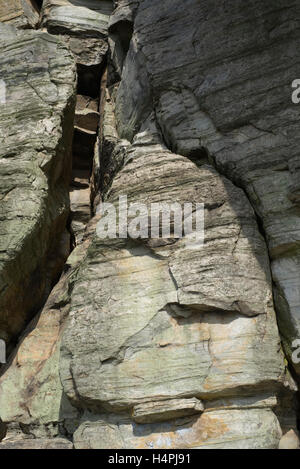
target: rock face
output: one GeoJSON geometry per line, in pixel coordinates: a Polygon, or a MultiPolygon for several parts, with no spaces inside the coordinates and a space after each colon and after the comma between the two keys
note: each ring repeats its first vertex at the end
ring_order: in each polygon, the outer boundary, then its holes
{"type": "Polygon", "coordinates": [[[39,17],[38,4],[33,0],[0,0],[0,22],[12,24],[16,27],[20,29],[27,29],[34,28],[38,25],[39,17]]]}
{"type": "Polygon", "coordinates": [[[298,388],[288,369],[287,357],[296,378],[298,370],[291,358],[293,340],[298,337],[298,195],[297,177],[298,109],[291,101],[291,84],[297,76],[296,52],[300,37],[292,1],[261,2],[186,0],[184,10],[179,0],[122,0],[114,2],[105,1],[44,0],[42,11],[42,24],[49,32],[19,32],[6,26],[3,57],[4,80],[10,79],[7,96],[13,105],[1,112],[3,162],[0,166],[1,200],[0,260],[5,268],[0,287],[0,319],[5,337],[19,333],[42,298],[49,294],[44,306],[26,327],[0,378],[0,448],[153,449],[191,448],[240,449],[298,449],[296,393],[298,388]],[[177,224],[183,215],[159,218],[155,228],[150,213],[159,204],[180,207],[189,202],[189,215],[198,216],[200,231],[177,234],[177,224]],[[68,185],[73,118],[75,127],[72,181],[70,191],[72,218],[68,224],[68,185]],[[65,228],[70,228],[75,248],[63,267],[67,252],[58,254],[59,237],[70,242],[65,228]],[[129,207],[127,224],[121,224],[120,203],[129,207]],[[78,74],[77,103],[74,107],[74,57],[78,74]],[[48,285],[64,269],[59,281],[51,290],[48,285]]]}
{"type": "Polygon", "coordinates": [[[113,4],[111,0],[78,0],[74,1],[68,0],[44,0],[43,7],[44,23],[52,33],[58,33],[77,34],[77,33],[94,37],[96,33],[98,37],[106,36],[109,17],[113,9],[113,4]]]}
{"type": "Polygon", "coordinates": [[[65,230],[69,209],[68,191],[70,179],[71,163],[71,146],[73,127],[75,84],[75,69],[73,57],[63,43],[59,39],[42,32],[18,32],[12,27],[0,25],[0,36],[1,48],[0,63],[3,97],[1,104],[0,127],[1,148],[0,153],[0,195],[1,199],[0,214],[1,221],[0,240],[0,337],[7,341],[17,336],[32,313],[36,313],[51,289],[69,253],[69,240],[65,230]]]}
{"type": "Polygon", "coordinates": [[[294,59],[300,43],[299,31],[295,28],[294,17],[300,6],[291,1],[262,2],[256,1],[246,6],[241,2],[232,1],[221,4],[217,1],[187,0],[183,13],[180,1],[166,1],[161,9],[159,1],[141,1],[135,20],[135,29],[117,98],[117,118],[120,136],[131,139],[145,118],[152,110],[154,101],[157,121],[170,148],[179,153],[201,161],[204,148],[219,171],[245,190],[261,221],[268,245],[275,287],[275,298],[279,324],[287,355],[291,361],[291,345],[294,339],[298,339],[300,330],[299,315],[300,293],[299,286],[299,226],[298,205],[299,177],[298,170],[299,108],[292,103],[292,83],[298,75],[297,65],[294,59]],[[180,44],[180,50],[174,53],[174,44],[180,44]]]}
{"type": "Polygon", "coordinates": [[[98,129],[100,120],[99,109],[101,78],[106,66],[108,49],[108,29],[109,17],[113,10],[113,2],[109,0],[70,1],[66,0],[47,0],[43,2],[42,14],[42,25],[51,33],[61,35],[74,55],[76,61],[78,78],[74,141],[73,146],[73,162],[72,185],[70,194],[72,215],[71,229],[74,235],[75,243],[82,242],[85,227],[91,217],[91,178],[98,178],[97,174],[91,174],[94,163],[98,129]]]}
{"type": "Polygon", "coordinates": [[[23,450],[38,450],[43,449],[47,450],[51,449],[60,450],[73,449],[73,446],[71,442],[65,439],[59,438],[55,439],[49,439],[51,440],[43,439],[25,439],[21,441],[8,441],[10,440],[5,441],[0,444],[0,449],[5,450],[10,450],[14,449],[23,450]]]}

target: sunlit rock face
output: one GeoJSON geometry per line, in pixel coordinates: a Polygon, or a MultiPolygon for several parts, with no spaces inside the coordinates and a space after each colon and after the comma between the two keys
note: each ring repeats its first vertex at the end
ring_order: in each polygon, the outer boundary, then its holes
{"type": "Polygon", "coordinates": [[[131,139],[143,120],[152,110],[154,101],[157,121],[170,148],[184,155],[201,160],[201,148],[205,148],[219,171],[245,190],[261,222],[268,244],[274,283],[274,292],[279,324],[287,355],[291,361],[293,339],[299,338],[299,309],[300,301],[299,278],[299,140],[299,109],[292,101],[292,84],[298,76],[297,53],[300,43],[300,35],[295,16],[300,6],[291,1],[256,1],[246,5],[240,1],[225,2],[188,0],[183,11],[179,1],[166,1],[161,8],[158,1],[141,1],[135,20],[135,29],[117,98],[117,119],[121,136],[131,139]]]}
{"type": "MultiPolygon", "coordinates": [[[[298,107],[291,101],[293,79],[297,78],[296,55],[300,38],[295,5],[290,1],[210,1],[186,0],[152,0],[86,1],[44,0],[39,23],[48,33],[5,30],[6,72],[14,85],[6,94],[14,105],[1,114],[3,151],[0,173],[5,236],[0,232],[0,261],[13,258],[17,269],[11,270],[14,300],[6,306],[2,329],[13,336],[15,323],[23,333],[0,378],[0,448],[153,449],[211,448],[222,449],[298,449],[296,385],[288,370],[288,360],[296,378],[297,368],[292,359],[292,341],[298,337],[298,200],[297,171],[298,107]],[[175,219],[171,219],[170,234],[164,237],[150,236],[151,225],[150,209],[157,203],[204,206],[204,239],[191,236],[175,237],[175,219]],[[74,250],[55,272],[63,273],[47,298],[41,285],[25,283],[35,259],[48,259],[48,239],[68,248],[72,237],[74,250]],[[14,304],[25,305],[21,292],[24,286],[35,302],[43,290],[45,305],[26,327],[14,304]],[[125,235],[120,226],[119,203],[126,194],[128,207],[143,203],[146,211],[136,219],[134,210],[129,212],[125,235]],[[66,180],[70,181],[70,150],[74,125],[72,182],[70,187],[71,215],[67,222],[68,199],[59,212],[61,224],[56,222],[56,211],[67,192],[66,180]],[[113,223],[116,211],[116,237],[103,238],[103,225],[113,223]],[[23,67],[14,66],[19,46],[23,67]],[[31,244],[25,244],[24,229],[31,233],[31,244]],[[105,203],[111,204],[109,216],[102,212],[105,203]],[[140,239],[134,235],[142,227],[146,232],[140,239]],[[75,66],[79,75],[75,91],[75,66]]],[[[0,300],[10,291],[3,282],[0,300]]],[[[55,248],[55,267],[62,257],[55,248]]]]}

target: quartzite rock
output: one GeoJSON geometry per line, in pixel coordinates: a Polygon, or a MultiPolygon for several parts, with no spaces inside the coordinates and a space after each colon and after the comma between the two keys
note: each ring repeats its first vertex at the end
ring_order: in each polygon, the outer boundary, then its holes
{"type": "Polygon", "coordinates": [[[113,9],[113,2],[109,0],[44,0],[43,7],[43,24],[48,28],[49,32],[56,34],[59,33],[65,33],[75,35],[93,37],[105,37],[107,34],[107,29],[110,15],[113,9]]]}
{"type": "Polygon", "coordinates": [[[86,420],[74,434],[74,445],[76,449],[109,449],[114,448],[137,449],[211,449],[269,449],[276,448],[281,436],[281,431],[277,419],[271,410],[265,409],[248,409],[244,410],[221,410],[202,414],[200,417],[191,417],[163,423],[141,425],[132,423],[124,417],[117,421],[104,415],[98,417],[98,421],[86,420]]]}
{"type": "Polygon", "coordinates": [[[66,439],[60,438],[53,439],[29,439],[6,441],[5,439],[0,445],[0,450],[16,450],[14,449],[23,450],[42,450],[40,449],[47,450],[51,449],[60,450],[73,449],[73,444],[66,439]]]}
{"type": "MultiPolygon", "coordinates": [[[[179,0],[119,0],[109,21],[112,2],[50,0],[44,1],[43,18],[49,31],[63,33],[82,67],[103,67],[101,48],[109,30],[110,55],[109,74],[102,77],[102,93],[100,106],[84,91],[89,82],[80,81],[76,123],[73,183],[77,184],[72,201],[74,210],[78,209],[78,246],[69,257],[64,274],[42,311],[26,330],[0,382],[0,415],[9,432],[0,447],[73,447],[62,435],[73,435],[75,449],[132,448],[216,448],[227,449],[297,448],[299,444],[293,400],[297,387],[286,370],[274,309],[269,254],[263,235],[267,234],[279,319],[287,351],[297,334],[298,296],[298,202],[297,169],[298,109],[290,103],[291,83],[296,76],[297,63],[292,55],[300,44],[294,2],[285,0],[244,2],[231,0],[221,3],[216,0],[186,0],[184,10],[179,0]],[[170,234],[163,239],[135,238],[132,211],[129,217],[129,238],[105,239],[99,235],[101,223],[112,221],[114,212],[104,219],[97,191],[99,184],[105,202],[118,206],[119,196],[127,194],[128,203],[144,203],[149,210],[151,203],[204,203],[205,245],[190,235],[175,239],[173,220],[170,234]],[[87,226],[88,178],[92,163],[95,171],[92,176],[93,208],[99,212],[87,226]],[[96,119],[100,117],[100,129],[95,156],[92,148],[96,140],[96,119]],[[264,221],[259,227],[256,214],[264,221]]],[[[20,141],[13,135],[4,161],[22,161],[13,171],[25,168],[20,141]]],[[[38,84],[29,82],[43,102],[52,95],[40,85],[46,80],[38,75],[38,84]]],[[[70,58],[64,46],[55,38],[51,39],[66,55],[62,68],[70,58]]],[[[70,81],[65,91],[71,100],[71,73],[68,68],[70,81]]],[[[148,213],[143,213],[139,223],[149,222],[148,213]]],[[[8,43],[16,35],[7,28],[8,43]]],[[[49,169],[50,156],[43,168],[49,169]]],[[[10,197],[10,188],[2,200],[10,197]]],[[[32,180],[35,190],[37,178],[32,180]]]]}
{"type": "MultiPolygon", "coordinates": [[[[166,411],[164,428],[152,423],[146,428],[150,438],[139,438],[139,427],[144,435],[145,427],[127,421],[128,442],[118,434],[123,417],[117,413],[124,411],[131,415],[134,407],[150,402],[177,400],[180,410],[182,400],[196,397],[204,400],[225,396],[254,395],[263,392],[275,396],[283,383],[284,367],[272,298],[272,291],[266,246],[258,230],[254,213],[242,191],[223,178],[210,166],[197,167],[186,158],[172,153],[161,145],[153,122],[147,122],[144,129],[125,150],[125,166],[114,179],[106,199],[116,205],[120,194],[127,194],[129,202],[191,202],[205,203],[205,246],[201,249],[189,243],[187,239],[165,242],[157,240],[103,240],[95,236],[79,269],[72,293],[70,315],[63,337],[61,352],[61,377],[65,393],[76,406],[96,412],[106,409],[115,414],[116,434],[108,420],[104,423],[96,417],[87,437],[81,434],[88,424],[88,416],[76,433],[75,446],[106,448],[110,444],[114,447],[146,447],[152,440],[154,447],[182,447],[221,446],[221,438],[208,439],[196,431],[191,420],[186,424],[187,440],[178,439],[166,411]],[[166,436],[157,441],[155,435],[162,431],[171,433],[166,436]],[[98,435],[98,431],[108,432],[105,440],[98,435]]],[[[277,447],[281,435],[279,423],[272,411],[275,402],[271,401],[263,408],[250,410],[240,409],[236,412],[216,410],[217,418],[212,413],[199,418],[200,427],[208,425],[207,432],[218,433],[221,426],[224,447],[277,447]],[[248,436],[240,437],[251,419],[248,436]],[[266,427],[259,430],[262,421],[266,421],[266,427]]]]}
{"type": "Polygon", "coordinates": [[[62,267],[69,253],[70,245],[69,236],[64,232],[69,212],[69,202],[68,193],[71,171],[71,144],[72,140],[76,81],[74,59],[64,44],[57,38],[41,32],[30,31],[18,32],[12,27],[0,24],[0,43],[1,47],[0,64],[2,87],[5,91],[0,107],[0,139],[1,143],[0,158],[0,218],[1,222],[0,237],[0,338],[8,341],[20,332],[31,314],[37,311],[48,294],[62,267]]]}
{"type": "Polygon", "coordinates": [[[300,303],[299,272],[300,253],[299,249],[300,231],[299,204],[299,107],[292,103],[292,84],[299,74],[297,58],[300,42],[300,33],[297,16],[300,10],[300,4],[290,0],[277,0],[273,2],[257,0],[246,4],[242,0],[221,2],[217,0],[186,0],[184,11],[180,0],[166,0],[162,5],[160,0],[142,0],[136,14],[133,38],[125,64],[117,100],[117,115],[118,127],[122,137],[131,139],[154,106],[157,120],[167,143],[173,151],[197,159],[201,165],[207,149],[220,172],[245,189],[263,225],[272,262],[273,279],[275,283],[275,298],[280,328],[287,354],[291,361],[292,343],[300,334],[299,307],[300,303]]]}
{"type": "Polygon", "coordinates": [[[0,0],[0,22],[9,23],[20,29],[35,28],[39,21],[39,13],[37,3],[33,0],[0,0]]]}

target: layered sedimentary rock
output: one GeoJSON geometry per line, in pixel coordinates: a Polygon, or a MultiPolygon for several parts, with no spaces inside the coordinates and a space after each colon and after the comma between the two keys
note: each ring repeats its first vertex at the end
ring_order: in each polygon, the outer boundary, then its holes
{"type": "Polygon", "coordinates": [[[13,25],[18,28],[23,29],[35,28],[38,24],[39,20],[39,12],[38,3],[34,0],[0,0],[0,22],[8,23],[13,25]]]}
{"type": "Polygon", "coordinates": [[[43,2],[42,17],[42,24],[50,33],[61,34],[74,55],[76,61],[78,76],[77,99],[73,148],[73,172],[72,176],[71,199],[72,219],[71,228],[74,234],[75,243],[81,243],[85,227],[91,216],[91,187],[90,180],[95,158],[95,148],[100,118],[98,111],[99,107],[101,76],[106,65],[108,49],[108,27],[109,17],[113,9],[113,2],[109,0],[70,1],[66,0],[48,0],[43,2]]]}
{"type": "Polygon", "coordinates": [[[69,213],[69,199],[68,194],[71,170],[71,144],[72,140],[76,77],[74,60],[66,46],[58,39],[45,33],[27,31],[18,33],[13,27],[0,25],[1,54],[0,59],[2,95],[1,105],[0,128],[1,149],[0,154],[0,194],[1,200],[0,217],[1,221],[0,238],[0,337],[8,342],[19,334],[31,314],[36,312],[49,293],[62,268],[70,250],[69,236],[65,231],[66,223],[69,213]]]}
{"type": "Polygon", "coordinates": [[[88,96],[99,96],[99,91],[98,86],[100,82],[100,75],[106,56],[108,48],[107,41],[107,34],[109,18],[113,8],[113,4],[111,0],[78,0],[74,1],[62,0],[45,0],[43,4],[42,15],[42,25],[47,28],[48,32],[55,34],[63,34],[76,58],[79,74],[79,93],[84,94],[88,91],[88,96]]]}
{"type": "Polygon", "coordinates": [[[70,35],[70,31],[74,34],[79,33],[79,35],[83,32],[83,36],[87,34],[92,37],[96,35],[101,37],[106,35],[109,17],[113,9],[113,2],[110,0],[77,0],[73,1],[67,0],[44,0],[43,5],[44,23],[55,34],[64,32],[70,35]]]}
{"type": "MultiPolygon", "coordinates": [[[[300,38],[291,1],[229,2],[186,0],[184,10],[179,0],[114,1],[115,10],[110,17],[112,2],[50,1],[44,2],[43,23],[51,33],[64,33],[64,46],[73,49],[81,78],[80,57],[88,68],[98,53],[97,95],[80,78],[75,115],[76,134],[73,144],[72,223],[77,245],[66,263],[63,274],[44,307],[26,329],[0,380],[0,407],[2,448],[75,448],[80,449],[139,448],[298,448],[295,398],[297,387],[287,368],[277,324],[276,311],[289,359],[291,340],[297,336],[297,169],[297,108],[291,102],[291,86],[297,65],[293,58],[300,38]],[[191,204],[194,216],[201,210],[197,204],[204,204],[204,240],[193,232],[177,237],[175,218],[171,218],[168,235],[151,237],[149,211],[156,204],[191,204]],[[128,223],[121,227],[119,209],[125,195],[129,208],[128,223]],[[110,228],[117,236],[104,237],[104,228],[110,228]],[[109,34],[108,71],[104,69],[109,34]],[[275,309],[272,297],[275,282],[275,309]],[[104,44],[103,56],[97,52],[104,44]]],[[[160,218],[160,231],[165,226],[160,218]]]]}
{"type": "MultiPolygon", "coordinates": [[[[60,342],[66,319],[69,313],[70,305],[70,297],[78,265],[84,256],[90,241],[88,237],[82,244],[73,251],[66,264],[65,271],[60,280],[52,291],[41,313],[34,318],[25,330],[15,351],[10,358],[0,378],[0,413],[7,428],[0,426],[1,431],[0,439],[6,437],[0,445],[0,449],[13,448],[39,448],[43,449],[59,447],[73,447],[69,440],[61,440],[61,436],[69,438],[78,426],[78,411],[72,407],[65,395],[60,378],[60,342]]],[[[87,232],[95,228],[96,217],[87,232]]]]}
{"type": "Polygon", "coordinates": [[[292,103],[292,83],[298,76],[297,52],[300,42],[300,36],[296,18],[300,6],[292,1],[261,2],[256,1],[246,5],[239,1],[225,2],[188,0],[183,11],[181,2],[171,0],[163,3],[145,0],[141,2],[135,20],[135,30],[117,99],[117,114],[120,132],[123,137],[131,139],[145,117],[151,112],[154,103],[157,120],[169,147],[179,153],[201,161],[207,150],[219,170],[236,184],[244,188],[262,222],[271,258],[278,319],[287,354],[291,360],[291,344],[299,335],[299,218],[298,209],[299,173],[299,108],[292,103]]]}
{"type": "Polygon", "coordinates": [[[254,213],[244,193],[206,164],[200,168],[186,158],[170,152],[161,143],[154,122],[149,120],[131,144],[119,141],[112,156],[122,153],[125,166],[114,179],[106,199],[117,206],[119,195],[127,194],[128,203],[196,202],[205,204],[205,244],[201,249],[194,239],[168,240],[103,240],[95,236],[79,269],[72,293],[70,315],[62,341],[61,376],[64,389],[71,402],[85,411],[82,422],[74,437],[75,447],[102,448],[111,444],[115,447],[233,447],[277,447],[282,433],[277,419],[272,409],[277,406],[276,396],[285,385],[284,367],[272,299],[272,291],[266,246],[259,232],[254,213]],[[236,404],[234,413],[230,407],[219,410],[219,404],[202,414],[195,408],[193,418],[188,418],[191,411],[188,405],[182,407],[182,401],[196,398],[203,400],[205,409],[207,402],[222,397],[231,398],[236,404]],[[136,422],[136,414],[141,407],[152,406],[160,408],[159,420],[165,423],[156,425],[155,411],[148,418],[147,426],[136,422]],[[183,420],[176,420],[176,399],[183,420]],[[247,437],[240,437],[251,419],[247,437]],[[181,426],[187,430],[186,439],[181,437],[181,426]],[[266,421],[266,428],[261,428],[261,420],[266,421]],[[120,411],[129,414],[125,420],[120,411]]]}

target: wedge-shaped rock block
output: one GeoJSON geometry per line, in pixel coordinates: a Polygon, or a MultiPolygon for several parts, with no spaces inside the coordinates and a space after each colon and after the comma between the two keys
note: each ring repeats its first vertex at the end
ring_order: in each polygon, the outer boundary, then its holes
{"type": "Polygon", "coordinates": [[[0,337],[8,341],[12,336],[17,336],[30,316],[37,311],[48,294],[62,267],[69,253],[70,245],[69,237],[64,232],[69,212],[69,200],[68,191],[71,169],[71,156],[70,151],[72,139],[75,101],[76,71],[73,57],[66,46],[57,38],[42,32],[31,31],[19,32],[10,26],[0,25],[0,67],[2,91],[2,99],[0,105],[0,218],[1,222],[0,235],[0,337]]]}

